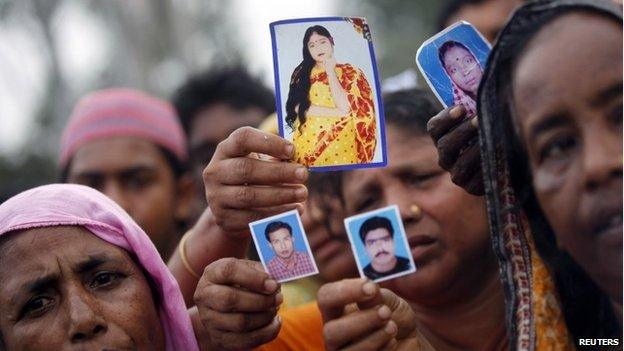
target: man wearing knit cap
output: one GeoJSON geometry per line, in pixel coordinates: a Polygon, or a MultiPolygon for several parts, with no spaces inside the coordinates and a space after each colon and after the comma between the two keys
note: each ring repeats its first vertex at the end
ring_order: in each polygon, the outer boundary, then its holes
{"type": "Polygon", "coordinates": [[[170,256],[180,239],[182,228],[190,218],[191,204],[194,193],[193,181],[187,172],[188,156],[184,133],[172,106],[166,102],[136,90],[116,88],[94,92],[81,99],[75,108],[63,133],[61,144],[60,168],[62,181],[87,185],[103,192],[126,210],[148,234],[164,259],[170,256]]]}

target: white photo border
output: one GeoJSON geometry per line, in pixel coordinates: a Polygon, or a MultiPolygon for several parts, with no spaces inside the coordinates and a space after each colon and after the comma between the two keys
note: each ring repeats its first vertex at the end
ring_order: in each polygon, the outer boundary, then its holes
{"type": "Polygon", "coordinates": [[[438,100],[445,108],[449,107],[431,81],[425,69],[421,65],[419,59],[420,54],[423,49],[424,48],[435,41],[442,36],[443,36],[457,28],[464,25],[468,25],[473,28],[476,33],[487,45],[491,50],[491,45],[479,31],[470,23],[466,21],[462,20],[453,24],[439,32],[425,41],[423,43],[417,50],[415,57],[415,61],[419,70],[421,74],[425,79],[430,89],[435,95],[438,100]]]}
{"type": "MultiPolygon", "coordinates": [[[[382,160],[378,162],[352,164],[333,166],[329,166],[307,167],[311,171],[318,172],[386,167],[388,163],[387,154],[387,147],[385,129],[385,117],[382,98],[382,93],[376,56],[373,47],[372,40],[368,40],[368,45],[374,77],[373,77],[376,94],[376,100],[379,111],[376,111],[378,118],[381,143],[380,142],[382,160]]],[[[275,28],[277,26],[297,23],[346,21],[354,18],[366,21],[364,17],[315,17],[291,19],[276,21],[269,24],[271,37],[274,74],[276,108],[276,112],[278,120],[278,127],[279,135],[283,138],[285,138],[283,108],[281,98],[281,92],[277,42],[275,28]]]]}
{"type": "Polygon", "coordinates": [[[411,267],[410,269],[392,275],[379,278],[371,281],[377,283],[414,273],[417,269],[411,253],[411,249],[407,240],[407,235],[404,228],[403,222],[401,218],[399,209],[397,205],[391,205],[382,208],[356,215],[348,217],[344,219],[345,228],[350,242],[353,255],[357,265],[360,277],[367,279],[371,279],[364,274],[362,264],[359,259],[357,247],[354,241],[356,233],[351,233],[349,226],[354,221],[359,219],[371,217],[379,213],[386,212],[391,209],[393,210],[395,216],[396,216],[401,234],[401,244],[407,247],[408,257],[411,267]]]}
{"type": "Polygon", "coordinates": [[[294,214],[297,219],[297,221],[301,235],[305,244],[307,254],[310,256],[312,263],[314,267],[314,271],[309,273],[277,281],[282,283],[307,277],[318,274],[319,272],[314,256],[309,244],[306,233],[301,220],[298,210],[295,209],[265,218],[257,221],[248,223],[252,238],[256,247],[256,250],[266,273],[270,274],[263,253],[261,250],[261,246],[257,237],[258,235],[254,229],[254,225],[260,225],[269,222],[294,214]]]}

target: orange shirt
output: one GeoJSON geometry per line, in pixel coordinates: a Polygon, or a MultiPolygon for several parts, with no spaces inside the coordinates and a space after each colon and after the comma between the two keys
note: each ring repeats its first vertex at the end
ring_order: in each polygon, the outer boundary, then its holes
{"type": "Polygon", "coordinates": [[[269,343],[254,349],[260,351],[282,351],[305,350],[324,350],[324,346],[322,330],[323,325],[322,321],[322,317],[317,305],[316,301],[314,301],[303,305],[283,310],[280,310],[279,314],[282,320],[282,324],[281,329],[276,339],[269,343]]]}

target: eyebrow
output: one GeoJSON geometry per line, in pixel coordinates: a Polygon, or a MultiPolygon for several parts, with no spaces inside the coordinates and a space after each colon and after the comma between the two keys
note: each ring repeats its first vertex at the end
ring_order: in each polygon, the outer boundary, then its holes
{"type": "Polygon", "coordinates": [[[561,114],[556,114],[558,115],[553,115],[546,118],[538,122],[532,126],[529,132],[529,142],[533,143],[534,139],[540,134],[551,129],[558,127],[566,123],[566,118],[561,114]]]}
{"type": "Polygon", "coordinates": [[[101,254],[97,255],[91,255],[85,260],[77,264],[77,269],[75,270],[79,273],[84,273],[92,270],[102,265],[103,264],[111,261],[111,259],[104,255],[101,254]]]}
{"type": "MultiPolygon", "coordinates": [[[[138,173],[147,172],[156,172],[156,167],[149,165],[142,165],[138,166],[133,166],[122,170],[118,172],[113,173],[114,175],[122,177],[127,177],[134,174],[138,173]]],[[[107,173],[97,171],[93,171],[87,170],[88,171],[78,172],[74,177],[92,178],[105,177],[107,173]]]]}
{"type": "Polygon", "coordinates": [[[36,278],[21,285],[20,291],[25,292],[37,292],[45,290],[48,286],[52,285],[57,282],[59,278],[58,274],[54,273],[55,274],[50,274],[45,276],[36,278]]]}
{"type": "Polygon", "coordinates": [[[597,107],[603,104],[613,98],[618,96],[622,94],[623,85],[621,80],[619,81],[600,91],[592,101],[591,104],[592,107],[597,107]]]}

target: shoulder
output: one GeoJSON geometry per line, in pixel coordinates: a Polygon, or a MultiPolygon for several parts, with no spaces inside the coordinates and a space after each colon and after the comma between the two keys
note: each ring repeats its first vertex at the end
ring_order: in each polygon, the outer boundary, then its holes
{"type": "Polygon", "coordinates": [[[410,260],[407,258],[399,256],[397,256],[397,267],[406,267],[406,268],[410,266],[410,260]]]}
{"type": "Polygon", "coordinates": [[[340,64],[336,64],[336,67],[341,69],[344,72],[361,72],[361,70],[357,67],[349,63],[338,63],[340,64]]]}
{"type": "Polygon", "coordinates": [[[277,263],[277,257],[275,257],[269,261],[268,262],[266,265],[268,266],[266,267],[271,266],[275,266],[277,263]]]}
{"type": "Polygon", "coordinates": [[[307,252],[297,251],[295,251],[295,255],[296,255],[298,259],[303,260],[309,260],[310,258],[307,252]]]}

